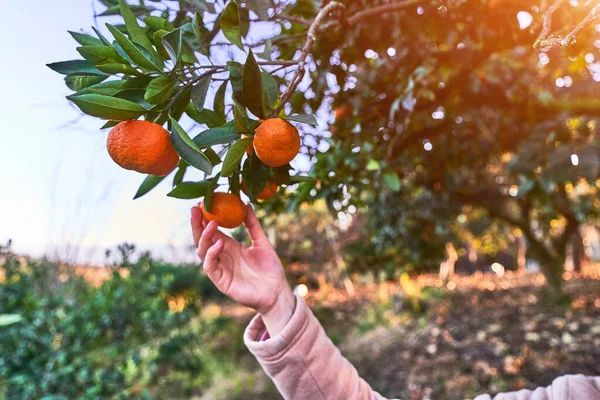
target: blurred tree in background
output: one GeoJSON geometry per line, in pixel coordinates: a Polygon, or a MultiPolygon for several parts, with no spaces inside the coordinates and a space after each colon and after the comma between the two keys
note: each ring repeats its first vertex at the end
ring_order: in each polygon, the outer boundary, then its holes
{"type": "MultiPolygon", "coordinates": [[[[552,287],[559,288],[569,245],[580,259],[582,223],[597,224],[600,157],[598,130],[600,68],[597,34],[592,23],[600,8],[561,2],[466,0],[450,3],[433,0],[378,1],[206,1],[202,0],[150,1],[127,5],[124,0],[99,0],[104,6],[99,16],[123,15],[126,24],[108,27],[117,42],[73,32],[82,56],[102,73],[71,63],[50,66],[66,75],[67,84],[78,93],[69,98],[87,113],[110,121],[141,117],[163,123],[171,116],[171,129],[181,140],[178,152],[187,154],[174,178],[172,197],[192,198],[210,195],[219,181],[219,174],[202,182],[181,182],[189,164],[207,173],[207,178],[225,153],[224,167],[232,191],[238,190],[239,172],[250,185],[252,200],[270,176],[289,187],[289,199],[277,198],[265,203],[265,211],[276,212],[323,198],[333,212],[363,213],[363,247],[376,259],[358,269],[380,264],[392,269],[408,266],[417,272],[438,267],[450,243],[461,244],[466,237],[487,237],[502,231],[514,241],[523,236],[528,244],[528,257],[537,260],[552,287]],[[290,174],[289,167],[267,169],[255,160],[238,169],[247,142],[236,146],[244,132],[251,135],[257,123],[250,115],[263,118],[267,113],[310,123],[311,112],[332,123],[327,131],[302,125],[303,151],[311,166],[290,174]],[[184,115],[209,128],[195,138],[193,147],[176,121],[184,115]],[[231,60],[246,58],[245,65],[232,61],[217,66],[212,59],[231,60]],[[206,94],[214,93],[212,111],[206,94]],[[120,81],[103,81],[109,75],[119,77],[120,81]],[[466,214],[478,220],[465,223],[466,214]]],[[[137,195],[145,194],[162,179],[148,176],[137,195]]]]}

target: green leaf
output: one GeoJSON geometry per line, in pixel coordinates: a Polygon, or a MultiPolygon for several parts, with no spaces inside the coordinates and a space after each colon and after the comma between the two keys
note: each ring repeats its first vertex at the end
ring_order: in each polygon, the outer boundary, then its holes
{"type": "Polygon", "coordinates": [[[248,179],[250,184],[249,187],[249,196],[252,201],[256,201],[256,199],[267,183],[270,176],[270,168],[265,164],[257,157],[256,152],[253,152],[250,158],[250,163],[249,174],[248,179]]]}
{"type": "Polygon", "coordinates": [[[81,95],[74,95],[66,97],[77,105],[85,114],[104,119],[124,121],[135,119],[144,114],[148,110],[133,102],[108,96],[95,94],[85,94],[81,95]]]}
{"type": "Polygon", "coordinates": [[[314,126],[318,126],[318,123],[315,116],[310,114],[297,114],[291,116],[283,117],[283,119],[291,121],[294,121],[307,124],[314,126]]]}
{"type": "Polygon", "coordinates": [[[109,77],[107,76],[89,76],[73,75],[69,75],[64,78],[66,84],[69,89],[76,91],[86,88],[99,83],[103,81],[109,77]]]}
{"type": "Polygon", "coordinates": [[[229,78],[232,84],[233,98],[238,104],[244,105],[243,90],[243,65],[234,61],[230,61],[226,64],[229,71],[229,78]]]}
{"type": "Polygon", "coordinates": [[[185,174],[189,165],[184,160],[180,160],[178,164],[178,169],[173,179],[173,187],[174,187],[180,184],[183,180],[185,174]]]}
{"type": "Polygon", "coordinates": [[[286,185],[290,184],[290,177],[289,171],[292,169],[289,163],[280,167],[274,167],[273,170],[273,175],[274,180],[277,185],[286,185]]]}
{"type": "Polygon", "coordinates": [[[154,31],[153,37],[155,44],[159,54],[163,57],[166,58],[170,58],[169,54],[166,50],[164,46],[162,41],[165,35],[169,34],[170,32],[171,31],[163,30],[159,30],[155,32],[154,31]]]}
{"type": "Polygon", "coordinates": [[[111,128],[117,125],[120,121],[115,121],[109,120],[99,129],[103,130],[101,129],[106,129],[111,128]]]}
{"type": "Polygon", "coordinates": [[[236,102],[234,104],[234,124],[238,132],[250,133],[255,131],[260,124],[258,121],[253,120],[249,118],[245,108],[241,105],[236,102]]]}
{"type": "Polygon", "coordinates": [[[240,172],[239,170],[235,170],[232,175],[228,178],[229,182],[230,191],[231,193],[239,196],[240,190],[240,172]]]}
{"type": "Polygon", "coordinates": [[[180,60],[183,47],[183,40],[182,29],[178,28],[166,34],[162,38],[162,43],[169,56],[176,65],[180,60]]]}
{"type": "Polygon", "coordinates": [[[68,31],[69,33],[79,44],[84,45],[102,45],[104,44],[101,40],[94,37],[90,35],[82,33],[70,31],[68,31]]]}
{"type": "Polygon", "coordinates": [[[221,176],[229,176],[233,172],[235,168],[239,166],[239,163],[243,156],[251,141],[250,137],[239,140],[230,147],[224,160],[223,165],[221,172],[221,176]]]}
{"type": "Polygon", "coordinates": [[[111,45],[110,41],[104,37],[100,31],[94,27],[92,27],[92,28],[98,37],[102,44],[109,46],[111,45]]]}
{"type": "Polygon", "coordinates": [[[221,29],[224,35],[231,43],[236,45],[243,51],[243,46],[241,40],[241,36],[240,19],[238,9],[238,4],[234,1],[230,1],[227,5],[224,11],[221,13],[220,18],[221,29]]]}
{"type": "Polygon", "coordinates": [[[265,48],[262,52],[258,53],[256,53],[257,56],[263,59],[270,61],[272,60],[272,43],[271,39],[267,39],[267,40],[265,44],[265,48]]]}
{"type": "Polygon", "coordinates": [[[125,90],[121,91],[115,95],[113,97],[130,101],[135,103],[141,106],[147,110],[153,109],[153,105],[149,103],[144,99],[145,91],[140,89],[133,89],[131,90],[125,90]]]}
{"type": "MultiPolygon", "coordinates": [[[[173,119],[179,120],[185,111],[187,107],[191,104],[190,101],[190,91],[189,87],[187,87],[169,110],[170,117],[175,118],[173,119]]],[[[165,120],[166,122],[166,117],[165,120]]]]}
{"type": "Polygon", "coordinates": [[[97,65],[97,68],[102,71],[111,74],[123,74],[133,76],[143,77],[145,75],[138,71],[130,65],[126,64],[112,63],[107,64],[97,65]]]}
{"type": "Polygon", "coordinates": [[[225,94],[227,86],[228,81],[224,81],[221,85],[217,91],[214,100],[214,111],[219,114],[225,115],[225,94]]]}
{"type": "Polygon", "coordinates": [[[191,92],[191,100],[195,107],[199,111],[203,111],[208,90],[211,81],[212,75],[207,75],[202,78],[192,87],[191,92]]]}
{"type": "Polygon", "coordinates": [[[130,90],[124,90],[120,91],[112,97],[118,98],[131,101],[141,106],[146,109],[151,109],[153,106],[144,99],[145,90],[141,89],[132,89],[130,90]]]}
{"type": "Polygon", "coordinates": [[[88,61],[84,60],[73,60],[69,61],[65,61],[47,64],[48,67],[58,73],[65,75],[84,75],[88,76],[92,75],[101,76],[106,76],[109,75],[99,70],[95,67],[88,61]]]}
{"type": "Polygon", "coordinates": [[[192,22],[193,31],[196,38],[198,42],[199,47],[199,51],[204,55],[209,56],[209,51],[210,43],[214,37],[209,30],[205,27],[200,14],[195,12],[192,22]]]}
{"type": "Polygon", "coordinates": [[[226,144],[230,143],[235,140],[240,138],[240,134],[236,132],[233,121],[231,121],[220,127],[216,128],[212,128],[198,134],[193,140],[197,147],[203,148],[219,144],[226,144]]]}
{"type": "Polygon", "coordinates": [[[82,46],[75,49],[88,61],[92,64],[96,66],[106,64],[126,64],[127,60],[120,56],[115,48],[111,46],[82,46]]]}
{"type": "Polygon", "coordinates": [[[21,315],[17,314],[0,314],[0,327],[11,325],[22,321],[23,319],[21,315]]]}
{"type": "Polygon", "coordinates": [[[210,211],[212,207],[212,200],[214,192],[214,191],[218,186],[218,181],[220,177],[220,173],[219,172],[216,176],[211,179],[209,187],[207,189],[203,202],[204,209],[209,212],[211,212],[210,211]]]}
{"type": "Polygon", "coordinates": [[[177,85],[177,82],[171,81],[169,77],[165,76],[160,76],[155,78],[149,83],[144,95],[145,100],[152,104],[159,104],[163,103],[168,100],[171,96],[177,85]]]}
{"type": "Polygon", "coordinates": [[[109,24],[105,24],[119,45],[134,63],[143,69],[154,71],[162,72],[162,67],[158,65],[156,61],[148,58],[144,52],[139,48],[128,38],[116,28],[109,24]]]}
{"type": "Polygon", "coordinates": [[[250,26],[250,22],[249,9],[245,8],[238,7],[238,12],[240,23],[240,33],[243,38],[247,38],[246,37],[249,31],[250,26]]]}
{"type": "Polygon", "coordinates": [[[181,26],[183,42],[182,59],[184,63],[192,64],[196,64],[198,60],[197,59],[195,53],[197,51],[201,52],[205,50],[203,44],[199,42],[199,41],[194,30],[193,22],[189,22],[181,26]]]}
{"type": "Polygon", "coordinates": [[[147,16],[144,20],[147,26],[151,31],[155,31],[162,30],[171,31],[175,29],[175,26],[166,19],[161,17],[153,16],[147,16]]]}
{"type": "Polygon", "coordinates": [[[125,23],[127,31],[133,42],[141,45],[149,51],[154,57],[158,58],[150,40],[146,35],[145,29],[139,25],[131,7],[127,4],[126,0],[118,0],[120,11],[125,23]]]}
{"type": "Polygon", "coordinates": [[[221,114],[209,109],[205,109],[201,111],[196,110],[192,103],[189,103],[184,111],[188,114],[188,116],[198,123],[207,125],[210,128],[214,128],[219,127],[225,124],[226,120],[224,114],[221,114]]]}
{"type": "Polygon", "coordinates": [[[279,94],[278,85],[276,79],[270,74],[264,71],[261,72],[264,92],[264,98],[265,106],[270,110],[274,109],[277,103],[279,94]]]}
{"type": "Polygon", "coordinates": [[[210,147],[207,147],[203,152],[207,157],[210,161],[213,166],[221,163],[221,159],[217,153],[210,147]]]}
{"type": "Polygon", "coordinates": [[[183,182],[177,185],[172,191],[167,194],[167,196],[182,199],[193,199],[203,197],[206,193],[212,181],[202,181],[200,182],[183,182]]]}
{"type": "Polygon", "coordinates": [[[159,184],[162,180],[166,178],[166,176],[161,177],[152,175],[147,175],[147,176],[142,183],[138,189],[133,199],[134,200],[143,196],[159,184]]]}
{"type": "Polygon", "coordinates": [[[265,119],[262,78],[261,71],[255,59],[251,49],[250,48],[243,71],[243,93],[244,103],[249,110],[255,115],[261,119],[265,119]]]}
{"type": "Polygon", "coordinates": [[[372,159],[368,161],[366,168],[367,171],[372,171],[380,169],[380,165],[378,161],[372,159]]]}
{"type": "Polygon", "coordinates": [[[316,178],[308,176],[307,176],[293,175],[295,176],[290,176],[289,180],[289,184],[299,183],[304,182],[316,182],[316,178]]]}
{"type": "Polygon", "coordinates": [[[171,141],[175,149],[181,157],[183,159],[190,165],[208,174],[212,173],[212,165],[207,157],[202,153],[200,149],[178,123],[175,119],[170,119],[172,128],[171,137],[171,141]]]}
{"type": "Polygon", "coordinates": [[[383,180],[386,185],[392,190],[396,192],[400,190],[401,186],[401,182],[396,172],[394,171],[388,171],[383,174],[383,180]]]}

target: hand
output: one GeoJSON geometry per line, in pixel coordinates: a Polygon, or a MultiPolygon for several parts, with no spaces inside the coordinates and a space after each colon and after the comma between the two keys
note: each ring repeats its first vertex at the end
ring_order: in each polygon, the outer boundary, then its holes
{"type": "Polygon", "coordinates": [[[205,221],[199,206],[193,207],[191,220],[194,242],[197,246],[198,255],[203,262],[203,267],[210,279],[220,291],[237,302],[255,309],[261,315],[270,335],[273,336],[280,332],[291,317],[295,307],[295,298],[288,283],[280,260],[261,227],[252,207],[247,205],[247,218],[244,223],[252,240],[252,246],[248,247],[219,231],[216,221],[205,221]]]}

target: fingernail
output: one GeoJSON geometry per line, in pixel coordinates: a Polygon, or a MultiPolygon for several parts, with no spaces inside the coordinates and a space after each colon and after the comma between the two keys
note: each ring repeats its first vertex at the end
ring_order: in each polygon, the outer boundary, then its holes
{"type": "Polygon", "coordinates": [[[216,243],[215,245],[219,247],[220,247],[223,243],[222,239],[219,239],[216,243]]]}

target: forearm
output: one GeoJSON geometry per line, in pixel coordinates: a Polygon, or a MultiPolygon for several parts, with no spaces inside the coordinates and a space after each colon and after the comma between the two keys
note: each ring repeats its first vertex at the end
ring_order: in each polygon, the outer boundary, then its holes
{"type": "Polygon", "coordinates": [[[293,315],[296,305],[296,298],[292,292],[291,288],[286,284],[286,286],[278,296],[276,302],[270,309],[260,313],[265,326],[270,336],[273,337],[281,332],[293,315]]]}
{"type": "Polygon", "coordinates": [[[342,356],[340,352],[326,335],[323,329],[306,304],[301,298],[296,298],[296,306],[291,317],[279,333],[273,335],[266,341],[259,341],[265,330],[269,328],[261,316],[255,317],[245,332],[244,339],[246,344],[278,388],[285,399],[384,399],[378,393],[374,392],[366,382],[360,378],[355,368],[342,356]]]}

